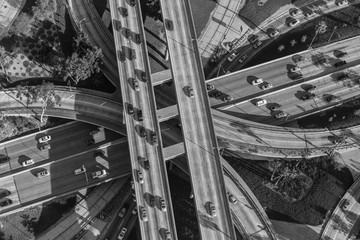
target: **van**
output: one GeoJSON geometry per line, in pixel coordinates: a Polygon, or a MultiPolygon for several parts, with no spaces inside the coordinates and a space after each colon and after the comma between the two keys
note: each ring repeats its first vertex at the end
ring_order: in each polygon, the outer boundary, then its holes
{"type": "Polygon", "coordinates": [[[42,171],[37,173],[37,177],[40,178],[42,178],[50,175],[50,172],[48,170],[44,170],[42,171]]]}

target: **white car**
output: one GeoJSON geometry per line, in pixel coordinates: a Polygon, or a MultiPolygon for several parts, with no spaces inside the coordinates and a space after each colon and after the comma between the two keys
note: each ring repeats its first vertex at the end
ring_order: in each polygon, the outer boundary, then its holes
{"type": "Polygon", "coordinates": [[[209,205],[210,215],[214,217],[217,215],[215,206],[211,201],[209,205]]]}
{"type": "Polygon", "coordinates": [[[123,207],[119,213],[118,215],[120,218],[124,217],[125,214],[127,209],[125,208],[127,207],[123,207]]]}
{"type": "Polygon", "coordinates": [[[161,198],[160,201],[161,211],[165,212],[166,210],[166,203],[164,198],[161,198]]]}
{"type": "Polygon", "coordinates": [[[118,236],[118,239],[121,240],[123,239],[127,231],[127,228],[122,228],[122,229],[118,236]]]}
{"type": "Polygon", "coordinates": [[[317,14],[313,11],[308,11],[310,12],[307,12],[303,15],[308,18],[309,18],[316,15],[317,14]]]}
{"type": "Polygon", "coordinates": [[[22,166],[27,167],[25,166],[33,165],[35,163],[33,159],[29,159],[27,160],[26,160],[22,162],[22,166]]]}
{"type": "Polygon", "coordinates": [[[279,118],[287,117],[287,114],[285,112],[281,111],[282,112],[277,113],[275,116],[276,119],[281,119],[279,118]]]}
{"type": "Polygon", "coordinates": [[[290,14],[290,15],[294,17],[300,14],[301,12],[301,10],[299,9],[295,9],[291,11],[290,14]]]}
{"type": "Polygon", "coordinates": [[[337,6],[342,6],[348,4],[348,1],[347,0],[343,0],[336,3],[337,6]]]}
{"type": "Polygon", "coordinates": [[[42,171],[37,173],[37,177],[40,178],[42,178],[50,175],[50,172],[48,170],[44,170],[42,171]]]}
{"type": "Polygon", "coordinates": [[[143,207],[142,206],[140,210],[141,214],[141,217],[142,221],[146,221],[144,222],[148,221],[148,217],[146,209],[143,207]]]}
{"type": "Polygon", "coordinates": [[[299,72],[301,69],[297,66],[290,68],[290,72],[299,72]]]}
{"type": "Polygon", "coordinates": [[[299,19],[295,19],[293,20],[288,23],[289,27],[293,27],[299,24],[300,22],[300,20],[299,19]]]}
{"type": "Polygon", "coordinates": [[[78,175],[86,172],[86,168],[83,166],[82,167],[74,170],[74,175],[78,175]]]}
{"type": "Polygon", "coordinates": [[[253,86],[256,86],[262,83],[263,83],[263,79],[259,78],[252,81],[252,83],[253,86]]]}
{"type": "Polygon", "coordinates": [[[276,36],[280,34],[280,32],[279,31],[275,29],[275,30],[270,33],[269,36],[270,38],[274,38],[276,36]]]}
{"type": "Polygon", "coordinates": [[[140,184],[143,184],[144,182],[144,177],[142,171],[138,171],[138,180],[140,184]]]}
{"type": "Polygon", "coordinates": [[[257,106],[262,106],[268,103],[267,102],[265,99],[260,99],[262,100],[258,100],[255,104],[257,106]]]}
{"type": "Polygon", "coordinates": [[[39,144],[40,143],[44,143],[47,142],[51,140],[51,136],[49,135],[45,135],[47,136],[44,136],[38,139],[39,144]]]}
{"type": "Polygon", "coordinates": [[[101,178],[105,177],[107,173],[105,169],[103,169],[92,173],[92,178],[101,178]]]}
{"type": "Polygon", "coordinates": [[[233,53],[229,56],[227,60],[230,62],[231,62],[236,58],[237,54],[235,52],[233,53]]]}
{"type": "Polygon", "coordinates": [[[140,91],[139,82],[139,81],[135,79],[133,82],[135,92],[136,91],[140,91]]]}
{"type": "Polygon", "coordinates": [[[228,197],[229,197],[229,201],[234,204],[238,203],[237,202],[237,199],[231,194],[229,194],[228,197]]]}

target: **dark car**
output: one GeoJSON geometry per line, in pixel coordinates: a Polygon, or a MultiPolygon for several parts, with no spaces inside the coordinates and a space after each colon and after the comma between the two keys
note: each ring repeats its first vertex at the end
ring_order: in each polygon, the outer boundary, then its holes
{"type": "Polygon", "coordinates": [[[149,205],[152,207],[156,205],[156,203],[155,196],[151,195],[150,198],[149,205]]]}
{"type": "Polygon", "coordinates": [[[174,26],[172,21],[167,19],[165,19],[165,25],[166,29],[170,31],[174,30],[174,26]]]}
{"type": "Polygon", "coordinates": [[[135,51],[131,51],[129,57],[130,60],[135,60],[136,59],[136,55],[135,51]]]}
{"type": "Polygon", "coordinates": [[[323,64],[327,62],[327,59],[325,58],[321,58],[317,60],[318,65],[319,64],[323,64]]]}
{"type": "Polygon", "coordinates": [[[10,157],[9,157],[5,155],[1,155],[0,158],[0,163],[5,163],[9,161],[10,161],[10,157]]]}
{"type": "Polygon", "coordinates": [[[141,35],[140,34],[136,34],[135,37],[136,43],[141,44],[143,42],[142,39],[141,35]]]}
{"type": "Polygon", "coordinates": [[[145,82],[149,81],[148,80],[148,78],[146,72],[142,72],[141,77],[142,77],[142,81],[145,82]]]}
{"type": "Polygon", "coordinates": [[[95,142],[95,140],[93,139],[86,139],[84,142],[84,144],[88,146],[94,144],[95,142]]]}
{"type": "Polygon", "coordinates": [[[147,134],[145,127],[141,127],[140,130],[140,135],[142,138],[146,138],[147,134]]]}
{"type": "Polygon", "coordinates": [[[300,73],[297,74],[292,77],[292,79],[297,80],[299,80],[303,78],[303,75],[300,73]]]}
{"type": "Polygon", "coordinates": [[[128,109],[127,107],[128,111],[128,114],[133,115],[134,113],[134,109],[132,104],[128,104],[128,109]]]}
{"type": "Polygon", "coordinates": [[[338,58],[341,58],[346,56],[347,54],[347,52],[339,52],[337,55],[338,58]]]}
{"type": "Polygon", "coordinates": [[[146,158],[138,157],[138,161],[142,163],[145,170],[149,170],[150,168],[150,164],[148,159],[146,158]]]}
{"type": "Polygon", "coordinates": [[[304,90],[308,92],[311,92],[315,90],[316,88],[317,87],[313,85],[309,85],[305,87],[304,90]]]}
{"type": "Polygon", "coordinates": [[[51,149],[51,145],[46,143],[46,144],[41,145],[39,148],[42,152],[43,151],[51,149]]]}
{"type": "Polygon", "coordinates": [[[142,122],[143,120],[143,114],[141,109],[138,109],[137,112],[137,121],[142,122]]]}
{"type": "Polygon", "coordinates": [[[132,39],[132,37],[130,29],[125,29],[125,38],[130,39],[132,39]]]}
{"type": "Polygon", "coordinates": [[[248,40],[251,44],[256,42],[257,41],[259,37],[256,35],[252,35],[252,36],[248,38],[248,40]]]}
{"type": "Polygon", "coordinates": [[[151,135],[151,140],[153,145],[156,146],[158,145],[158,138],[156,133],[152,132],[151,135]]]}
{"type": "Polygon", "coordinates": [[[312,99],[316,96],[315,95],[314,93],[307,93],[302,96],[301,97],[302,100],[307,100],[312,99]]]}
{"type": "Polygon", "coordinates": [[[8,196],[12,193],[8,190],[2,190],[0,193],[0,198],[3,198],[8,196]]]}
{"type": "Polygon", "coordinates": [[[136,0],[130,0],[129,3],[130,6],[134,7],[136,4],[136,0]]]}
{"type": "Polygon", "coordinates": [[[337,97],[333,95],[328,95],[330,96],[326,96],[324,99],[325,101],[331,103],[337,100],[337,97]]]}
{"type": "Polygon", "coordinates": [[[125,7],[124,9],[123,7],[122,12],[123,17],[127,17],[128,15],[128,11],[125,7]]]}
{"type": "Polygon", "coordinates": [[[4,207],[9,205],[12,204],[12,200],[10,199],[4,199],[0,200],[0,207],[4,207]]]}
{"type": "Polygon", "coordinates": [[[348,63],[345,61],[338,61],[340,62],[336,62],[334,65],[334,67],[339,67],[344,65],[348,63]]]}
{"type": "Polygon", "coordinates": [[[209,95],[211,97],[215,97],[216,98],[221,96],[222,94],[222,92],[217,90],[210,92],[209,95]]]}
{"type": "Polygon", "coordinates": [[[341,81],[347,79],[349,77],[347,73],[343,73],[343,72],[337,76],[337,80],[341,81]]]}

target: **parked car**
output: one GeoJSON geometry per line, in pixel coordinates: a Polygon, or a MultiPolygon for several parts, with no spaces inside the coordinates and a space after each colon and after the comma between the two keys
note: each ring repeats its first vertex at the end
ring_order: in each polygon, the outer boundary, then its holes
{"type": "Polygon", "coordinates": [[[297,80],[299,80],[303,78],[303,76],[301,72],[297,73],[296,75],[292,76],[292,79],[297,80]]]}
{"type": "Polygon", "coordinates": [[[133,213],[135,215],[137,212],[137,208],[135,206],[132,211],[132,215],[133,213]]]}
{"type": "Polygon", "coordinates": [[[350,203],[348,199],[343,199],[343,200],[340,204],[340,208],[345,211],[350,203]]]}
{"type": "Polygon", "coordinates": [[[304,16],[308,18],[312,17],[316,15],[316,12],[312,11],[309,11],[305,13],[304,16]]]}
{"type": "Polygon", "coordinates": [[[100,133],[100,128],[96,128],[92,130],[88,133],[91,135],[95,135],[99,133],[100,133]]]}
{"type": "Polygon", "coordinates": [[[190,98],[194,98],[194,90],[193,89],[189,87],[188,89],[188,93],[190,98]]]}
{"type": "Polygon", "coordinates": [[[216,210],[215,206],[211,201],[209,204],[210,215],[214,217],[215,215],[216,217],[216,210]]]}
{"type": "Polygon", "coordinates": [[[334,65],[334,67],[339,67],[344,65],[348,63],[344,60],[342,61],[336,62],[334,65]]]}
{"type": "Polygon", "coordinates": [[[247,58],[247,54],[243,54],[245,55],[242,55],[238,61],[240,63],[241,63],[247,58]]]}
{"type": "Polygon", "coordinates": [[[133,86],[135,91],[140,91],[139,81],[135,79],[133,82],[133,86]]]}
{"type": "Polygon", "coordinates": [[[129,59],[131,60],[135,60],[136,59],[136,55],[135,51],[131,50],[130,52],[129,59]]]}
{"type": "Polygon", "coordinates": [[[167,240],[171,240],[172,239],[170,231],[167,230],[165,233],[165,237],[167,237],[165,239],[167,240]]]}
{"type": "Polygon", "coordinates": [[[259,87],[263,90],[266,90],[271,88],[274,86],[270,83],[266,83],[260,86],[262,87],[259,87]]]}
{"type": "Polygon", "coordinates": [[[316,94],[312,93],[307,92],[307,93],[301,96],[301,100],[307,100],[312,99],[316,96],[314,95],[316,94]]]}
{"type": "Polygon", "coordinates": [[[0,207],[4,207],[12,204],[12,200],[10,199],[1,199],[0,202],[0,207]]]}
{"type": "Polygon", "coordinates": [[[300,22],[300,20],[298,19],[294,19],[288,23],[289,27],[293,27],[299,24],[300,22]]]}
{"type": "Polygon", "coordinates": [[[158,138],[156,133],[154,132],[152,132],[151,135],[151,141],[154,146],[157,146],[158,144],[158,138]]]}
{"type": "Polygon", "coordinates": [[[98,150],[94,152],[94,158],[103,156],[104,155],[104,151],[102,150],[98,150]]]}
{"type": "Polygon", "coordinates": [[[140,130],[140,137],[145,138],[147,137],[147,133],[145,127],[141,127],[140,130]]]}
{"type": "Polygon", "coordinates": [[[206,84],[207,91],[211,91],[215,89],[216,88],[212,85],[208,84],[206,84]]]}
{"type": "Polygon", "coordinates": [[[82,167],[74,170],[74,175],[78,175],[86,172],[86,168],[83,166],[82,167]]]}
{"type": "Polygon", "coordinates": [[[120,218],[124,217],[125,214],[127,209],[126,207],[123,207],[119,213],[118,215],[120,218]]]}
{"type": "Polygon", "coordinates": [[[271,111],[276,111],[280,109],[280,105],[272,105],[270,108],[271,111]]]}
{"type": "Polygon", "coordinates": [[[269,37],[272,38],[273,38],[281,33],[277,30],[275,29],[269,33],[269,37]]]}
{"type": "Polygon", "coordinates": [[[144,177],[142,171],[138,171],[137,173],[138,177],[138,180],[140,184],[143,184],[144,182],[144,177]]]}
{"type": "Polygon", "coordinates": [[[304,90],[311,93],[312,92],[316,89],[316,86],[312,85],[309,85],[305,87],[304,90]]]}
{"type": "Polygon", "coordinates": [[[0,198],[3,198],[9,196],[11,193],[9,190],[5,189],[1,191],[0,194],[0,198]]]}
{"type": "Polygon", "coordinates": [[[143,120],[143,114],[141,109],[138,109],[137,112],[137,121],[142,122],[143,120]]]}
{"type": "Polygon", "coordinates": [[[347,73],[342,72],[337,76],[337,80],[341,81],[347,79],[349,77],[347,73]]]}
{"type": "Polygon", "coordinates": [[[129,3],[130,6],[134,7],[136,4],[136,0],[130,0],[129,3]]]}
{"type": "Polygon", "coordinates": [[[324,64],[328,61],[327,60],[326,58],[320,58],[316,61],[318,65],[319,64],[324,64]]]}
{"type": "Polygon", "coordinates": [[[327,102],[331,103],[336,101],[337,99],[337,97],[333,95],[329,95],[327,96],[323,99],[327,102]]]}
{"type": "Polygon", "coordinates": [[[22,166],[26,167],[27,166],[33,165],[35,163],[33,159],[28,159],[22,162],[22,166]]]}
{"type": "Polygon", "coordinates": [[[156,200],[154,195],[150,195],[149,202],[149,204],[151,207],[156,206],[156,200]]]}
{"type": "Polygon", "coordinates": [[[258,78],[252,81],[252,83],[253,86],[256,86],[262,83],[263,83],[263,79],[262,78],[258,78]]]}
{"type": "Polygon", "coordinates": [[[51,148],[50,144],[45,144],[43,145],[42,145],[38,148],[42,151],[43,151],[51,149],[51,148]]]}
{"type": "Polygon", "coordinates": [[[347,52],[344,52],[342,51],[338,53],[336,57],[341,58],[347,56],[347,52]]]}
{"type": "Polygon", "coordinates": [[[0,163],[5,163],[10,161],[10,157],[9,157],[5,155],[0,155],[0,163]]]}
{"type": "Polygon", "coordinates": [[[337,2],[336,5],[339,6],[347,5],[348,3],[348,1],[347,0],[344,0],[337,2]]]}
{"type": "Polygon", "coordinates": [[[47,142],[51,140],[51,136],[49,135],[45,135],[47,136],[44,136],[38,139],[39,144],[40,143],[44,143],[47,142]]]}
{"type": "Polygon", "coordinates": [[[260,40],[256,41],[253,45],[253,48],[256,49],[261,45],[262,45],[262,41],[260,40]]]}
{"type": "Polygon", "coordinates": [[[165,19],[165,26],[167,30],[172,31],[174,30],[174,26],[172,21],[168,19],[165,19]]]}
{"type": "Polygon", "coordinates": [[[227,59],[230,63],[231,62],[236,58],[237,54],[235,52],[231,54],[227,59]]]}
{"type": "Polygon", "coordinates": [[[146,209],[143,207],[141,207],[140,210],[141,217],[142,221],[148,221],[148,217],[146,209]]]}
{"type": "Polygon", "coordinates": [[[295,9],[293,9],[290,13],[291,16],[294,17],[300,14],[301,12],[301,10],[297,8],[295,9]]]}
{"type": "Polygon", "coordinates": [[[49,171],[45,169],[46,170],[43,170],[39,172],[36,174],[38,178],[42,178],[50,175],[50,172],[49,171]]]}
{"type": "Polygon", "coordinates": [[[130,29],[126,28],[125,30],[124,28],[125,34],[125,38],[130,39],[128,40],[132,39],[132,37],[130,29]]]}
{"type": "Polygon", "coordinates": [[[278,112],[278,113],[274,115],[276,119],[278,119],[286,117],[287,115],[285,112],[282,111],[278,112]]]}
{"type": "Polygon", "coordinates": [[[123,227],[125,228],[122,228],[121,232],[119,233],[118,238],[119,240],[123,240],[125,235],[127,231],[127,228],[123,227]]]}
{"type": "Polygon", "coordinates": [[[256,107],[257,106],[262,106],[268,103],[267,102],[265,99],[261,99],[255,102],[256,107]]]}
{"type": "Polygon", "coordinates": [[[127,106],[128,114],[133,115],[134,113],[134,109],[132,104],[128,104],[127,106]]]}
{"type": "Polygon", "coordinates": [[[290,72],[298,72],[302,69],[299,68],[301,67],[295,66],[291,68],[290,67],[290,72]]]}
{"type": "Polygon", "coordinates": [[[143,72],[142,71],[141,76],[143,82],[147,82],[148,81],[148,77],[146,73],[147,72],[143,72]]]}
{"type": "Polygon", "coordinates": [[[125,7],[124,9],[123,7],[122,12],[123,17],[128,17],[128,11],[125,7]]]}
{"type": "Polygon", "coordinates": [[[99,170],[95,172],[94,172],[91,174],[93,179],[98,178],[102,178],[106,176],[107,175],[107,171],[104,169],[100,170],[99,170]]]}
{"type": "Polygon", "coordinates": [[[259,39],[258,35],[251,35],[248,39],[249,43],[253,44],[254,43],[259,39]]]}
{"type": "Polygon", "coordinates": [[[89,146],[95,143],[95,140],[93,139],[86,139],[84,142],[85,145],[89,146]]]}
{"type": "Polygon", "coordinates": [[[231,203],[236,204],[237,203],[237,199],[231,194],[228,194],[229,200],[231,203]]]}
{"type": "Polygon", "coordinates": [[[215,90],[209,93],[210,98],[211,97],[213,97],[217,98],[221,96],[222,94],[222,92],[217,90],[215,90]]]}
{"type": "Polygon", "coordinates": [[[229,102],[233,100],[233,97],[229,95],[226,95],[222,97],[222,100],[225,102],[229,102]]]}
{"type": "Polygon", "coordinates": [[[136,43],[141,44],[143,42],[142,38],[140,34],[137,34],[136,33],[135,38],[136,43]]]}
{"type": "Polygon", "coordinates": [[[162,198],[161,197],[160,202],[161,211],[165,212],[167,210],[166,207],[166,203],[164,198],[162,198]]]}

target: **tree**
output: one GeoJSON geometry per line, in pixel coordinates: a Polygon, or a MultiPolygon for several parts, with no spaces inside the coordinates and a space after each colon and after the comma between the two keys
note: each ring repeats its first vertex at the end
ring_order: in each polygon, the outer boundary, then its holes
{"type": "Polygon", "coordinates": [[[57,5],[56,0],[37,0],[34,7],[32,9],[34,18],[37,19],[43,20],[45,19],[49,19],[52,13],[56,12],[57,8],[57,5]]]}
{"type": "Polygon", "coordinates": [[[15,35],[22,36],[20,35],[26,36],[30,34],[31,26],[30,28],[30,24],[33,22],[33,18],[28,14],[23,12],[18,15],[18,16],[14,21],[10,28],[8,32],[8,35],[15,35]]]}
{"type": "Polygon", "coordinates": [[[61,98],[58,94],[57,96],[54,89],[54,84],[52,83],[47,82],[43,81],[41,85],[33,86],[24,86],[18,85],[17,88],[17,92],[18,90],[16,97],[22,100],[23,95],[24,96],[26,97],[26,102],[27,106],[34,103],[39,102],[43,103],[42,104],[42,111],[40,119],[41,124],[43,121],[43,116],[46,110],[46,109],[55,107],[57,105],[61,106],[60,105],[61,98]]]}
{"type": "Polygon", "coordinates": [[[327,26],[326,21],[323,20],[319,22],[316,24],[316,33],[319,34],[325,33],[327,29],[327,26]]]}
{"type": "Polygon", "coordinates": [[[147,15],[155,20],[159,20],[162,21],[162,17],[160,5],[160,1],[158,0],[146,0],[145,3],[146,9],[146,13],[147,15]]]}

